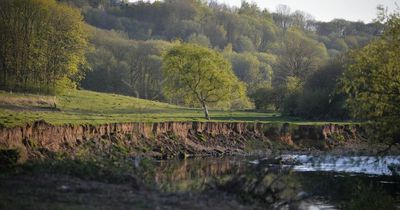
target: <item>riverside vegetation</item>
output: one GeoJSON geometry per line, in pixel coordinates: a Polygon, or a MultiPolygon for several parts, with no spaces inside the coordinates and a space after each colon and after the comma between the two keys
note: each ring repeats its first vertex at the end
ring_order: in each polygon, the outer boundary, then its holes
{"type": "Polygon", "coordinates": [[[152,2],[108,0],[3,0],[0,10],[0,209],[288,209],[330,208],[349,209],[397,209],[400,205],[399,190],[400,94],[400,16],[398,11],[389,14],[382,6],[378,6],[378,18],[372,23],[354,22],[338,19],[327,22],[318,21],[302,11],[293,11],[287,6],[281,5],[274,11],[260,9],[256,4],[245,1],[237,8],[211,1],[193,0],[169,0],[152,2]]]}

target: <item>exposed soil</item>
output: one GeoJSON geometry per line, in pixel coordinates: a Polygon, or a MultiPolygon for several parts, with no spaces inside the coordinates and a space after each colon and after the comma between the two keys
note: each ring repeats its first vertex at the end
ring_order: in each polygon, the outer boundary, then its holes
{"type": "Polygon", "coordinates": [[[8,128],[0,128],[0,148],[19,149],[25,159],[35,157],[30,151],[39,149],[55,153],[64,152],[70,153],[83,144],[90,143],[97,144],[101,150],[100,143],[112,144],[125,151],[131,156],[144,155],[160,158],[166,158],[196,156],[211,156],[233,154],[247,154],[253,152],[261,152],[291,149],[302,150],[331,150],[344,144],[358,144],[364,140],[362,127],[355,125],[301,125],[230,122],[174,122],[152,123],[118,123],[95,126],[87,125],[69,125],[53,126],[42,121],[20,127],[8,128]]]}

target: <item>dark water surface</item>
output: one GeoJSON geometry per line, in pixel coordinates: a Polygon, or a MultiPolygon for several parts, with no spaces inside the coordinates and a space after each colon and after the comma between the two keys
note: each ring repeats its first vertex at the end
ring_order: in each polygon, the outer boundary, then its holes
{"type": "Polygon", "coordinates": [[[274,157],[230,157],[159,161],[145,161],[139,162],[144,173],[146,182],[165,192],[201,192],[210,189],[218,189],[236,195],[246,202],[259,201],[269,203],[277,203],[277,207],[287,209],[399,209],[400,181],[398,173],[400,162],[400,156],[342,156],[322,155],[318,156],[306,155],[283,155],[274,157]]]}

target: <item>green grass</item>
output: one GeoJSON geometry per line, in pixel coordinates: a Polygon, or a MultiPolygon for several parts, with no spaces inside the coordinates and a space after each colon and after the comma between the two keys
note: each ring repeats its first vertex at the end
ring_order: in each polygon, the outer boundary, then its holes
{"type": "MultiPolygon", "coordinates": [[[[17,126],[39,120],[44,120],[49,123],[56,125],[67,124],[92,124],[92,125],[109,123],[136,122],[195,121],[205,121],[202,109],[187,108],[169,104],[113,94],[102,93],[89,91],[75,90],[58,96],[48,96],[28,94],[12,93],[0,91],[0,125],[7,127],[17,126]],[[55,103],[57,110],[53,107],[55,103]]],[[[266,113],[243,111],[210,110],[212,121],[241,121],[245,122],[252,121],[281,123],[288,122],[295,124],[325,124],[330,122],[321,122],[303,121],[299,119],[280,116],[280,113],[266,113]]]]}

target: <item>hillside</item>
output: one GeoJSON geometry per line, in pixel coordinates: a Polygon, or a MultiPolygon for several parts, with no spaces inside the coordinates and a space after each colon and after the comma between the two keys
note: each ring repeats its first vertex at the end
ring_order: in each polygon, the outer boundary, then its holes
{"type": "MultiPolygon", "coordinates": [[[[12,93],[0,91],[0,125],[8,127],[19,125],[39,120],[44,120],[49,123],[57,125],[64,124],[100,124],[118,122],[152,122],[175,121],[204,121],[202,109],[193,109],[152,101],[114,94],[101,93],[89,91],[77,90],[62,94],[58,96],[50,96],[12,93]],[[53,107],[56,103],[56,108],[53,107]]],[[[302,124],[319,123],[301,121],[295,118],[289,118],[283,117],[276,113],[264,113],[244,111],[234,111],[210,110],[212,121],[237,121],[284,122],[291,121],[289,122],[302,124]]]]}

